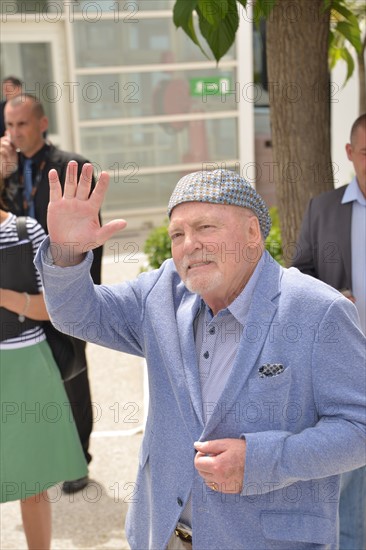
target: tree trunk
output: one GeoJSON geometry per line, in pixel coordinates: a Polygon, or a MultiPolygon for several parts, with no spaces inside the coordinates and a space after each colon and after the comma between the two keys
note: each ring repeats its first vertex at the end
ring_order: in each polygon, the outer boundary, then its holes
{"type": "Polygon", "coordinates": [[[358,67],[359,89],[359,115],[366,113],[366,75],[365,62],[366,40],[366,36],[364,36],[362,50],[358,55],[358,67]]]}
{"type": "Polygon", "coordinates": [[[267,57],[270,100],[270,116],[276,179],[276,193],[281,223],[284,257],[287,265],[291,264],[297,238],[304,211],[310,198],[322,192],[333,188],[330,148],[330,83],[328,65],[328,46],[330,15],[329,10],[324,10],[324,0],[278,0],[267,21],[267,57]]]}

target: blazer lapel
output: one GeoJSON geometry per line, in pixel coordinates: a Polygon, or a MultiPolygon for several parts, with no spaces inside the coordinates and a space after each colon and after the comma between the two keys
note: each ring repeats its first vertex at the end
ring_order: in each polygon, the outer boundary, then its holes
{"type": "Polygon", "coordinates": [[[199,376],[195,342],[194,337],[194,320],[198,312],[201,302],[200,297],[194,294],[186,294],[177,312],[177,321],[179,337],[181,349],[181,355],[183,359],[183,365],[185,377],[193,407],[200,422],[203,426],[202,396],[199,376]]]}
{"type": "MultiPolygon", "coordinates": [[[[228,381],[218,402],[218,410],[221,410],[221,404],[226,404],[226,409],[230,408],[230,403],[234,403],[236,399],[246,382],[257,360],[259,354],[267,337],[272,321],[278,307],[273,303],[273,299],[280,293],[279,284],[281,269],[279,265],[268,255],[264,262],[266,262],[254,292],[251,305],[244,330],[253,328],[255,332],[255,337],[251,340],[244,336],[241,341],[239,347],[228,381]]],[[[220,415],[212,415],[205,427],[205,428],[200,440],[204,440],[215,428],[221,420],[220,415]]]]}
{"type": "MultiPolygon", "coordinates": [[[[181,301],[176,312],[177,323],[172,323],[165,325],[170,328],[162,332],[162,321],[157,308],[152,314],[152,328],[156,334],[156,340],[160,349],[160,355],[166,366],[167,371],[171,381],[171,386],[179,408],[181,416],[187,427],[187,431],[192,435],[192,441],[197,440],[201,434],[203,425],[202,414],[202,406],[200,394],[200,383],[198,377],[198,371],[193,332],[193,322],[200,304],[200,298],[193,294],[184,293],[181,301]]],[[[163,293],[157,299],[157,303],[162,304],[168,298],[163,293]]]]}

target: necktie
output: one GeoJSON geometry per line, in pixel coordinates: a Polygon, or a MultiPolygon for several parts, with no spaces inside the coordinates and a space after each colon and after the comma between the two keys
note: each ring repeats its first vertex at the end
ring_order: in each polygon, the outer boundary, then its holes
{"type": "Polygon", "coordinates": [[[35,212],[33,198],[32,193],[33,187],[32,164],[32,159],[27,159],[27,157],[24,161],[23,173],[24,181],[24,192],[27,205],[27,210],[25,213],[29,216],[35,218],[35,212]]]}

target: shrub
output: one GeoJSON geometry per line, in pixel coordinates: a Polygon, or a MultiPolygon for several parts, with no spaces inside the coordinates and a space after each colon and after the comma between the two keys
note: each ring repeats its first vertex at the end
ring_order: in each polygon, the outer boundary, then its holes
{"type": "Polygon", "coordinates": [[[171,257],[170,238],[167,231],[168,223],[168,219],[162,225],[153,229],[146,239],[144,246],[144,251],[148,259],[148,269],[157,269],[167,259],[171,257]]]}
{"type": "MultiPolygon", "coordinates": [[[[171,257],[170,240],[167,229],[168,225],[168,220],[165,220],[163,224],[153,229],[146,239],[144,246],[144,251],[148,259],[148,264],[147,269],[157,269],[167,259],[171,257]]],[[[272,227],[265,243],[266,248],[270,253],[279,263],[283,264],[282,243],[278,212],[276,207],[270,208],[270,213],[272,220],[272,227]]]]}
{"type": "Polygon", "coordinates": [[[280,225],[279,216],[277,207],[272,207],[269,209],[272,222],[272,226],[269,234],[265,242],[266,248],[271,255],[276,260],[282,265],[284,265],[281,230],[280,225]]]}

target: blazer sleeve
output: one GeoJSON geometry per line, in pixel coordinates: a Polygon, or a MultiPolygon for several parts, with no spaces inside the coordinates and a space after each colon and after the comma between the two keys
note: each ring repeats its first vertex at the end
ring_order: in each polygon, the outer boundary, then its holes
{"type": "Polygon", "coordinates": [[[40,274],[44,291],[45,300],[51,321],[58,330],[71,336],[109,348],[139,356],[143,356],[142,343],[142,328],[143,308],[137,283],[135,286],[127,282],[110,286],[94,285],[89,272],[93,259],[93,252],[88,252],[84,260],[76,266],[63,268],[53,265],[49,256],[49,237],[46,237],[39,248],[35,260],[35,264],[40,274]]]}
{"type": "MultiPolygon", "coordinates": [[[[274,430],[244,434],[247,444],[244,484],[245,495],[260,484],[264,493],[298,481],[325,478],[358,468],[366,464],[365,366],[365,338],[358,325],[355,307],[346,299],[340,296],[334,300],[319,323],[319,334],[329,333],[329,326],[333,327],[332,336],[328,339],[321,338],[313,343],[312,358],[312,393],[315,401],[308,406],[314,408],[314,424],[297,433],[288,431],[274,430]]],[[[305,390],[299,387],[299,392],[305,390]]]]}

